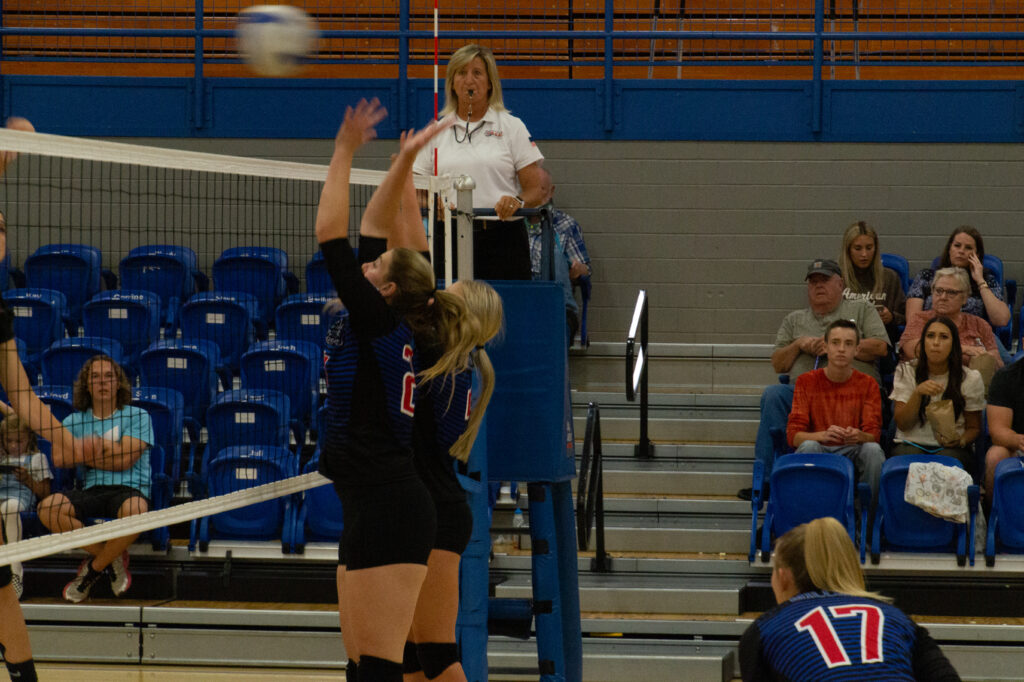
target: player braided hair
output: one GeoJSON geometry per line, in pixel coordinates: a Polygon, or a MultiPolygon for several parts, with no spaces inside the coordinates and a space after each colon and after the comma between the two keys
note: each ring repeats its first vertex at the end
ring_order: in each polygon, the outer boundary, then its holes
{"type": "Polygon", "coordinates": [[[864,579],[856,551],[845,528],[833,517],[823,517],[795,527],[778,539],[775,548],[776,567],[784,567],[791,571],[795,585],[800,593],[821,590],[886,601],[890,601],[881,595],[866,590],[864,579]]]}
{"type": "Polygon", "coordinates": [[[493,288],[484,282],[472,280],[458,281],[459,294],[465,302],[469,312],[477,321],[477,334],[474,340],[474,348],[471,352],[473,363],[480,375],[481,380],[479,396],[471,411],[469,421],[465,430],[451,447],[449,451],[450,455],[463,462],[467,461],[494,388],[495,379],[494,370],[488,355],[483,346],[501,332],[503,324],[503,308],[501,298],[493,288]]]}

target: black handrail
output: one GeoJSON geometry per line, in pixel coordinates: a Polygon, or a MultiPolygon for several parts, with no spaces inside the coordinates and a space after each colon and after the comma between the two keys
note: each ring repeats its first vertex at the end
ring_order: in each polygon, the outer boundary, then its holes
{"type": "Polygon", "coordinates": [[[591,569],[598,572],[609,572],[611,568],[611,560],[605,549],[605,538],[603,492],[603,459],[600,426],[599,406],[591,402],[588,406],[588,410],[580,468],[579,484],[577,491],[577,532],[579,549],[584,552],[589,548],[591,527],[596,522],[596,554],[591,563],[591,569]]]}
{"type": "Polygon", "coordinates": [[[634,451],[635,456],[649,458],[654,457],[654,447],[648,436],[648,300],[646,290],[642,289],[639,292],[626,342],[626,399],[631,402],[635,401],[638,390],[640,395],[640,434],[638,443],[634,451]],[[639,335],[640,347],[634,362],[635,346],[638,333],[639,335]]]}

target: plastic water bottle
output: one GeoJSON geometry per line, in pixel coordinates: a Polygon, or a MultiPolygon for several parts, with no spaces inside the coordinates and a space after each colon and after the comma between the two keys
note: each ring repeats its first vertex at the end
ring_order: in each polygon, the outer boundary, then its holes
{"type": "MultiPolygon", "coordinates": [[[[513,528],[518,529],[525,529],[526,525],[525,519],[521,508],[517,507],[515,510],[512,523],[513,528]]],[[[522,531],[517,531],[514,535],[514,544],[517,549],[521,548],[522,542],[522,531]]]]}

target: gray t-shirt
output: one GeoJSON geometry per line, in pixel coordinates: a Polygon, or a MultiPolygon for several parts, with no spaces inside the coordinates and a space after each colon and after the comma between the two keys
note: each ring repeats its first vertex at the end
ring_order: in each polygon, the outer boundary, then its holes
{"type": "MultiPolygon", "coordinates": [[[[783,348],[802,336],[823,337],[827,326],[837,319],[850,319],[856,324],[862,338],[879,339],[889,345],[887,332],[874,306],[863,300],[842,300],[836,309],[824,315],[817,315],[809,308],[795,311],[787,315],[777,333],[775,344],[776,350],[783,348]]],[[[827,357],[823,355],[819,358],[801,351],[789,372],[792,381],[805,372],[827,366],[827,357]]],[[[869,363],[855,359],[852,364],[854,368],[878,380],[879,376],[875,363],[869,363]]]]}

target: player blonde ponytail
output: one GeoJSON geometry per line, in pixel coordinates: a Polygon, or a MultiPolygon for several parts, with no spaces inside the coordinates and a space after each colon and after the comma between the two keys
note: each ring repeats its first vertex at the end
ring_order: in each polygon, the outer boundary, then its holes
{"type": "Polygon", "coordinates": [[[800,593],[818,590],[823,590],[884,601],[891,601],[877,593],[867,591],[856,551],[845,528],[833,517],[823,517],[795,527],[781,537],[776,543],[775,556],[776,565],[786,567],[792,572],[794,583],[800,593]]]}
{"type": "Polygon", "coordinates": [[[486,409],[494,389],[495,375],[489,356],[483,346],[499,334],[503,323],[503,310],[501,298],[491,286],[483,282],[472,280],[458,282],[459,294],[463,299],[470,313],[476,319],[477,333],[472,354],[473,363],[480,375],[480,392],[477,400],[471,411],[469,421],[465,430],[451,447],[449,453],[458,460],[464,462],[468,460],[486,409]]]}

